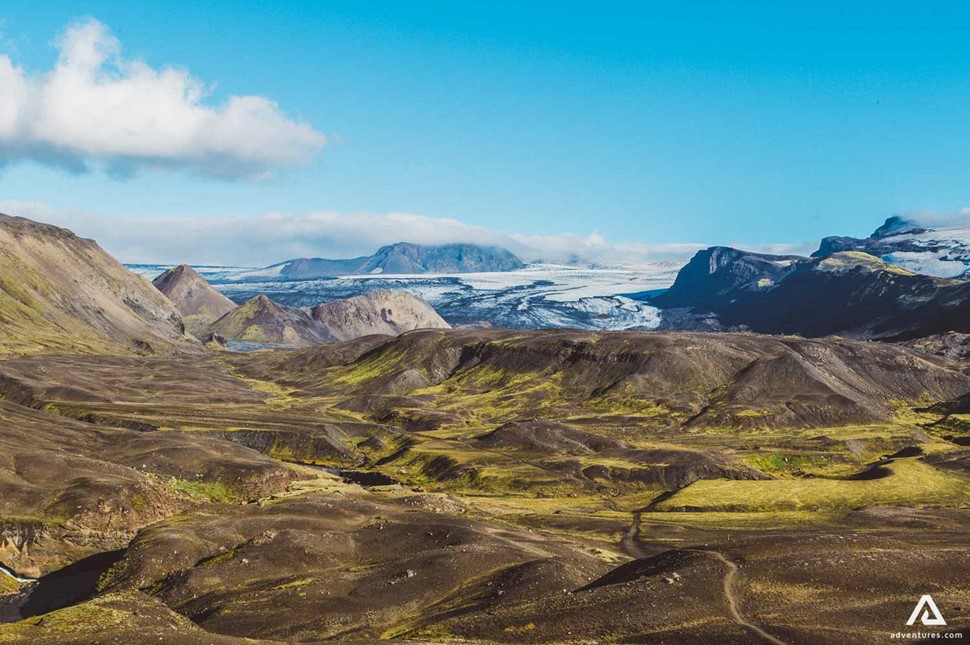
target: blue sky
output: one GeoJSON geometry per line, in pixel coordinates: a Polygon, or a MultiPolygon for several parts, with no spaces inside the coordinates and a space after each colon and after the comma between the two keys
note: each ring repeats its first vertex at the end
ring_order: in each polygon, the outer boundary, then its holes
{"type": "MultiPolygon", "coordinates": [[[[284,151],[251,167],[180,158],[153,165],[99,154],[96,141],[87,173],[50,164],[51,142],[1,146],[0,197],[6,203],[32,202],[37,212],[97,235],[113,217],[143,219],[149,229],[167,218],[205,218],[225,226],[267,213],[406,213],[443,218],[541,245],[542,236],[598,234],[613,244],[740,243],[751,245],[812,242],[829,234],[865,235],[894,212],[951,212],[967,206],[970,177],[970,8],[963,3],[585,2],[204,2],[88,2],[5,3],[0,9],[0,49],[25,76],[40,83],[58,60],[57,40],[71,24],[93,17],[121,44],[123,60],[140,60],[157,71],[174,65],[207,87],[202,104],[218,108],[232,96],[259,96],[274,101],[283,116],[327,139],[322,147],[303,140],[306,155],[291,160],[284,151]]],[[[320,237],[322,254],[355,245],[320,237]]]]}

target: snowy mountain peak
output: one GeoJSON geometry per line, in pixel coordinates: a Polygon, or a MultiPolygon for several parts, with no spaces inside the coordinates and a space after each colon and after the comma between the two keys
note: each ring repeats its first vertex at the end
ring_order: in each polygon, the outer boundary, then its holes
{"type": "Polygon", "coordinates": [[[945,227],[932,228],[920,222],[900,216],[892,216],[868,238],[836,237],[825,237],[812,257],[827,257],[843,251],[861,251],[878,257],[887,262],[917,273],[946,278],[967,277],[970,272],[970,217],[964,225],[954,222],[945,227]]]}

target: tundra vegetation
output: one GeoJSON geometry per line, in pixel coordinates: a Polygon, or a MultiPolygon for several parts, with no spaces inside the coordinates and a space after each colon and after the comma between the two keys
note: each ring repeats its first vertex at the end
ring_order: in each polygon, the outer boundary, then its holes
{"type": "MultiPolygon", "coordinates": [[[[915,345],[746,334],[415,329],[396,337],[375,335],[303,349],[234,353],[210,350],[177,331],[178,316],[142,281],[120,288],[109,280],[65,306],[58,283],[39,278],[4,292],[0,303],[10,329],[0,362],[0,534],[0,643],[168,642],[175,643],[310,642],[391,639],[425,642],[877,642],[903,627],[918,597],[931,593],[953,631],[967,627],[970,608],[968,533],[970,514],[970,377],[965,360],[915,345]],[[123,325],[84,303],[102,302],[102,312],[125,300],[150,304],[123,325]],[[73,334],[53,341],[50,326],[70,323],[73,334]]],[[[56,246],[60,264],[91,256],[93,243],[67,238],[56,246]]],[[[52,233],[6,222],[41,240],[52,233]]]]}

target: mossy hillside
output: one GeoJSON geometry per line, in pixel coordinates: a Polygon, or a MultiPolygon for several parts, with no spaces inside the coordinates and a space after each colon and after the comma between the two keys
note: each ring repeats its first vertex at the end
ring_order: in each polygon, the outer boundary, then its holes
{"type": "Polygon", "coordinates": [[[79,320],[71,318],[56,310],[52,310],[43,302],[56,296],[37,271],[23,265],[5,252],[0,252],[0,325],[4,329],[0,339],[0,355],[66,351],[79,351],[91,353],[124,351],[121,347],[112,343],[95,329],[79,320]]]}
{"type": "Polygon", "coordinates": [[[161,602],[137,590],[99,595],[85,602],[6,625],[0,625],[0,643],[110,643],[154,642],[177,643],[188,645],[210,645],[233,642],[237,640],[206,632],[161,602]]]}
{"type": "Polygon", "coordinates": [[[215,319],[212,313],[207,310],[203,310],[196,314],[190,315],[183,315],[183,322],[187,332],[197,337],[202,336],[208,332],[209,326],[215,319]]]}
{"type": "MultiPolygon", "coordinates": [[[[825,476],[847,476],[859,470],[863,464],[914,443],[913,429],[905,425],[885,424],[819,429],[774,428],[761,422],[772,420],[769,409],[734,406],[734,414],[741,422],[735,427],[706,427],[693,430],[676,430],[677,421],[684,413],[672,411],[663,401],[617,394],[619,389],[578,401],[563,394],[563,370],[530,371],[483,363],[460,368],[439,384],[410,391],[409,398],[425,402],[429,409],[455,414],[456,421],[447,421],[431,433],[410,434],[417,442],[407,457],[390,461],[381,470],[409,484],[435,490],[466,491],[481,486],[495,493],[576,494],[589,484],[619,491],[649,488],[630,483],[619,485],[607,481],[578,483],[565,477],[560,467],[571,459],[583,466],[604,465],[620,476],[639,469],[665,466],[615,459],[581,458],[559,459],[545,455],[518,455],[504,460],[468,444],[470,440],[507,421],[533,417],[559,419],[587,427],[606,436],[621,437],[635,447],[669,446],[674,441],[689,449],[723,450],[727,440],[753,468],[784,477],[802,472],[825,476]]],[[[404,348],[391,344],[349,365],[327,369],[335,382],[360,387],[413,367],[413,356],[404,348]]],[[[907,408],[899,402],[893,401],[899,411],[907,408]]],[[[414,414],[421,415],[423,408],[414,408],[414,414]]]]}
{"type": "Polygon", "coordinates": [[[237,338],[249,342],[268,342],[266,332],[261,326],[252,323],[261,312],[258,302],[254,299],[241,305],[227,316],[220,320],[218,329],[219,333],[228,338],[237,338]]]}
{"type": "Polygon", "coordinates": [[[583,403],[583,407],[605,415],[621,416],[628,418],[633,417],[639,420],[662,420],[666,422],[675,422],[683,420],[686,415],[673,411],[666,403],[648,398],[639,398],[630,396],[612,395],[605,395],[589,399],[583,403]]]}
{"type": "MultiPolygon", "coordinates": [[[[817,427],[823,424],[854,424],[890,421],[917,423],[917,418],[892,419],[896,399],[906,398],[908,412],[921,398],[934,399],[964,390],[966,378],[950,370],[933,379],[900,379],[894,359],[877,350],[872,361],[859,362],[859,353],[872,351],[848,340],[841,344],[799,339],[776,340],[772,353],[750,336],[732,335],[715,344],[698,337],[680,341],[661,335],[648,337],[621,333],[604,337],[557,332],[536,339],[534,334],[498,332],[488,334],[411,332],[336,366],[331,361],[344,350],[329,352],[316,375],[303,357],[299,357],[300,372],[284,374],[280,381],[329,398],[350,395],[409,397],[432,409],[453,413],[467,422],[499,421],[513,414],[554,415],[558,419],[580,419],[584,415],[641,423],[646,428],[659,430],[686,423],[719,427],[817,427]],[[765,382],[784,393],[764,396],[765,382]],[[865,396],[844,394],[847,387],[864,390],[865,396]],[[805,395],[804,382],[812,383],[813,393],[805,395]],[[692,352],[709,352],[702,361],[692,352]],[[818,376],[827,369],[832,371],[831,378],[818,376]]],[[[923,368],[941,369],[926,363],[923,368]]]]}
{"type": "Polygon", "coordinates": [[[372,352],[360,360],[346,367],[335,368],[329,371],[335,385],[354,386],[367,384],[379,378],[389,376],[402,369],[405,365],[406,360],[410,355],[406,348],[396,346],[372,352]]]}
{"type": "Polygon", "coordinates": [[[888,476],[870,480],[804,479],[781,479],[759,482],[720,480],[707,480],[695,482],[656,506],[658,510],[665,511],[694,509],[720,511],[781,511],[827,509],[849,509],[872,505],[891,505],[941,507],[970,507],[970,478],[963,475],[942,471],[915,459],[897,459],[885,467],[889,472],[888,476]]]}
{"type": "Polygon", "coordinates": [[[458,414],[471,423],[500,423],[517,419],[527,415],[552,417],[567,414],[568,403],[562,396],[561,374],[540,375],[527,373],[517,373],[486,366],[479,366],[462,372],[445,384],[417,390],[411,393],[415,397],[430,396],[434,397],[437,409],[458,414]]]}
{"type": "Polygon", "coordinates": [[[37,354],[60,352],[105,354],[191,352],[198,349],[183,336],[179,315],[169,301],[143,278],[131,273],[91,241],[79,238],[66,230],[4,215],[0,220],[0,328],[0,355],[37,354]]]}
{"type": "Polygon", "coordinates": [[[175,492],[186,495],[194,500],[224,503],[231,503],[239,501],[238,495],[221,482],[203,481],[194,481],[182,479],[177,479],[169,483],[169,487],[175,492]]]}
{"type": "MultiPolygon", "coordinates": [[[[563,497],[588,495],[590,491],[596,491],[601,495],[612,497],[635,494],[655,496],[668,488],[661,482],[668,478],[667,469],[672,465],[660,460],[629,459],[621,455],[609,456],[596,454],[562,455],[511,449],[488,449],[474,444],[463,438],[437,438],[422,440],[412,444],[404,454],[381,467],[381,471],[409,485],[431,490],[468,494],[472,493],[563,497]]],[[[664,445],[664,449],[684,452],[689,456],[692,451],[664,445]]]]}
{"type": "Polygon", "coordinates": [[[257,379],[248,377],[234,370],[231,367],[226,369],[228,375],[244,382],[255,391],[268,395],[267,404],[274,407],[283,408],[290,408],[294,403],[292,395],[296,392],[296,388],[286,387],[276,382],[257,379]]]}
{"type": "Polygon", "coordinates": [[[0,574],[0,597],[7,595],[16,593],[20,591],[21,585],[7,575],[0,574]]]}
{"type": "Polygon", "coordinates": [[[876,271],[884,271],[903,276],[913,276],[917,274],[902,267],[891,264],[882,259],[867,253],[859,251],[842,251],[829,256],[818,262],[816,268],[823,271],[845,271],[860,268],[876,271]]]}

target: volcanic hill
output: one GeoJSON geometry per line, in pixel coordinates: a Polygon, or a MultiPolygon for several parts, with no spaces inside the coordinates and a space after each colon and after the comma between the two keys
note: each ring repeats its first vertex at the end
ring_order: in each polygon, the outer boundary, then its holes
{"type": "Polygon", "coordinates": [[[168,270],[154,279],[153,283],[176,307],[182,315],[187,331],[197,336],[206,333],[209,325],[224,315],[236,308],[236,304],[215,289],[200,275],[188,265],[183,264],[168,270]]]}

